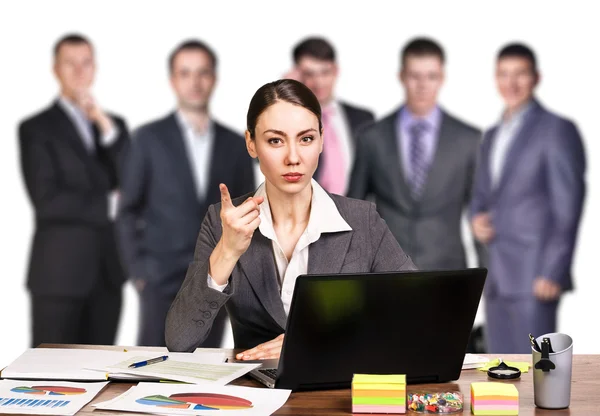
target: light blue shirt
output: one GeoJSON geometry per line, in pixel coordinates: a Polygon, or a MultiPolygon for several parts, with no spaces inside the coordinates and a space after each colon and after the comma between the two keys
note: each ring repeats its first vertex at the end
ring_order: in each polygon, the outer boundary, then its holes
{"type": "Polygon", "coordinates": [[[440,109],[437,105],[429,114],[424,117],[418,117],[411,113],[406,106],[403,106],[398,113],[397,120],[397,130],[399,133],[398,142],[401,149],[403,169],[404,176],[407,180],[412,177],[412,165],[410,155],[411,134],[410,129],[413,124],[420,121],[424,121],[429,127],[422,137],[424,146],[425,163],[430,167],[433,160],[437,146],[442,114],[440,109]]]}
{"type": "Polygon", "coordinates": [[[208,186],[210,170],[210,164],[214,138],[214,124],[210,120],[205,131],[197,131],[185,118],[181,111],[176,111],[176,118],[183,134],[186,150],[190,163],[196,187],[197,195],[199,200],[204,200],[208,186]]]}
{"type": "Polygon", "coordinates": [[[503,169],[506,162],[506,158],[509,150],[515,138],[519,132],[523,124],[526,115],[532,107],[532,103],[530,100],[514,113],[509,119],[502,117],[496,133],[490,156],[490,167],[491,185],[493,189],[499,184],[503,169]]]}

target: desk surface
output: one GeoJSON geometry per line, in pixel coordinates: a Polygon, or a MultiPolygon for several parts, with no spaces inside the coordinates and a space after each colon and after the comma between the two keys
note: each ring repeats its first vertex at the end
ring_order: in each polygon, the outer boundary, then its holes
{"type": "MultiPolygon", "coordinates": [[[[571,404],[569,409],[552,411],[535,408],[533,397],[533,382],[532,371],[523,374],[519,380],[513,382],[519,391],[519,416],[544,414],[553,415],[589,415],[600,414],[600,355],[575,355],[573,361],[571,404]]],[[[351,409],[351,394],[349,389],[342,390],[332,390],[292,393],[286,404],[274,414],[279,415],[325,415],[332,416],[352,414],[351,409]]],[[[487,375],[483,372],[476,370],[463,370],[460,379],[452,383],[408,385],[407,392],[422,390],[437,391],[457,390],[463,393],[465,403],[464,414],[470,414],[470,383],[477,381],[488,381],[487,375]]],[[[129,389],[134,384],[123,382],[116,382],[108,385],[91,403],[102,402],[113,398],[129,389]]],[[[53,348],[83,348],[106,349],[122,349],[135,350],[141,347],[92,346],[44,344],[40,347],[53,348]]],[[[118,412],[96,410],[88,404],[77,414],[94,416],[107,415],[114,416],[118,412]]],[[[246,376],[233,382],[232,384],[253,387],[261,387],[263,385],[246,376]]],[[[503,359],[507,361],[531,361],[531,355],[504,355],[503,359]]],[[[224,349],[229,356],[233,356],[233,350],[224,349]]],[[[417,413],[407,412],[407,414],[417,415],[417,413]]]]}

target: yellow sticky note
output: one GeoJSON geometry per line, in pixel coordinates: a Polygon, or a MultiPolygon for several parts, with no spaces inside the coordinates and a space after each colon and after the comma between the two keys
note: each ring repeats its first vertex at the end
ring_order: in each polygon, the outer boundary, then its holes
{"type": "Polygon", "coordinates": [[[406,384],[406,375],[398,375],[394,374],[390,375],[361,374],[354,374],[352,382],[358,384],[366,384],[370,383],[379,384],[406,384]]]}

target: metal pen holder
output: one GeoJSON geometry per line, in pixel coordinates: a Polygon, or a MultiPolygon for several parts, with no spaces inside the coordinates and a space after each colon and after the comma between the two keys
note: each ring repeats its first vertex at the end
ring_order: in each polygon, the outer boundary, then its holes
{"type": "Polygon", "coordinates": [[[571,337],[565,334],[559,333],[549,333],[536,338],[537,345],[539,345],[541,351],[536,350],[536,348],[532,347],[532,354],[534,385],[534,402],[537,407],[548,409],[559,409],[568,408],[570,404],[572,371],[573,341],[571,337]]]}

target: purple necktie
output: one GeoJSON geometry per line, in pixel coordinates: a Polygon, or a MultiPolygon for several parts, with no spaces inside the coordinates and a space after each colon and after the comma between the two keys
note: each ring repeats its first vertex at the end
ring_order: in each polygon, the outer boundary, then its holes
{"type": "Polygon", "coordinates": [[[424,136],[428,129],[428,124],[423,121],[418,121],[409,126],[410,142],[410,168],[411,176],[409,182],[411,189],[411,193],[414,199],[419,199],[425,184],[429,167],[429,164],[425,152],[424,136]]]}

